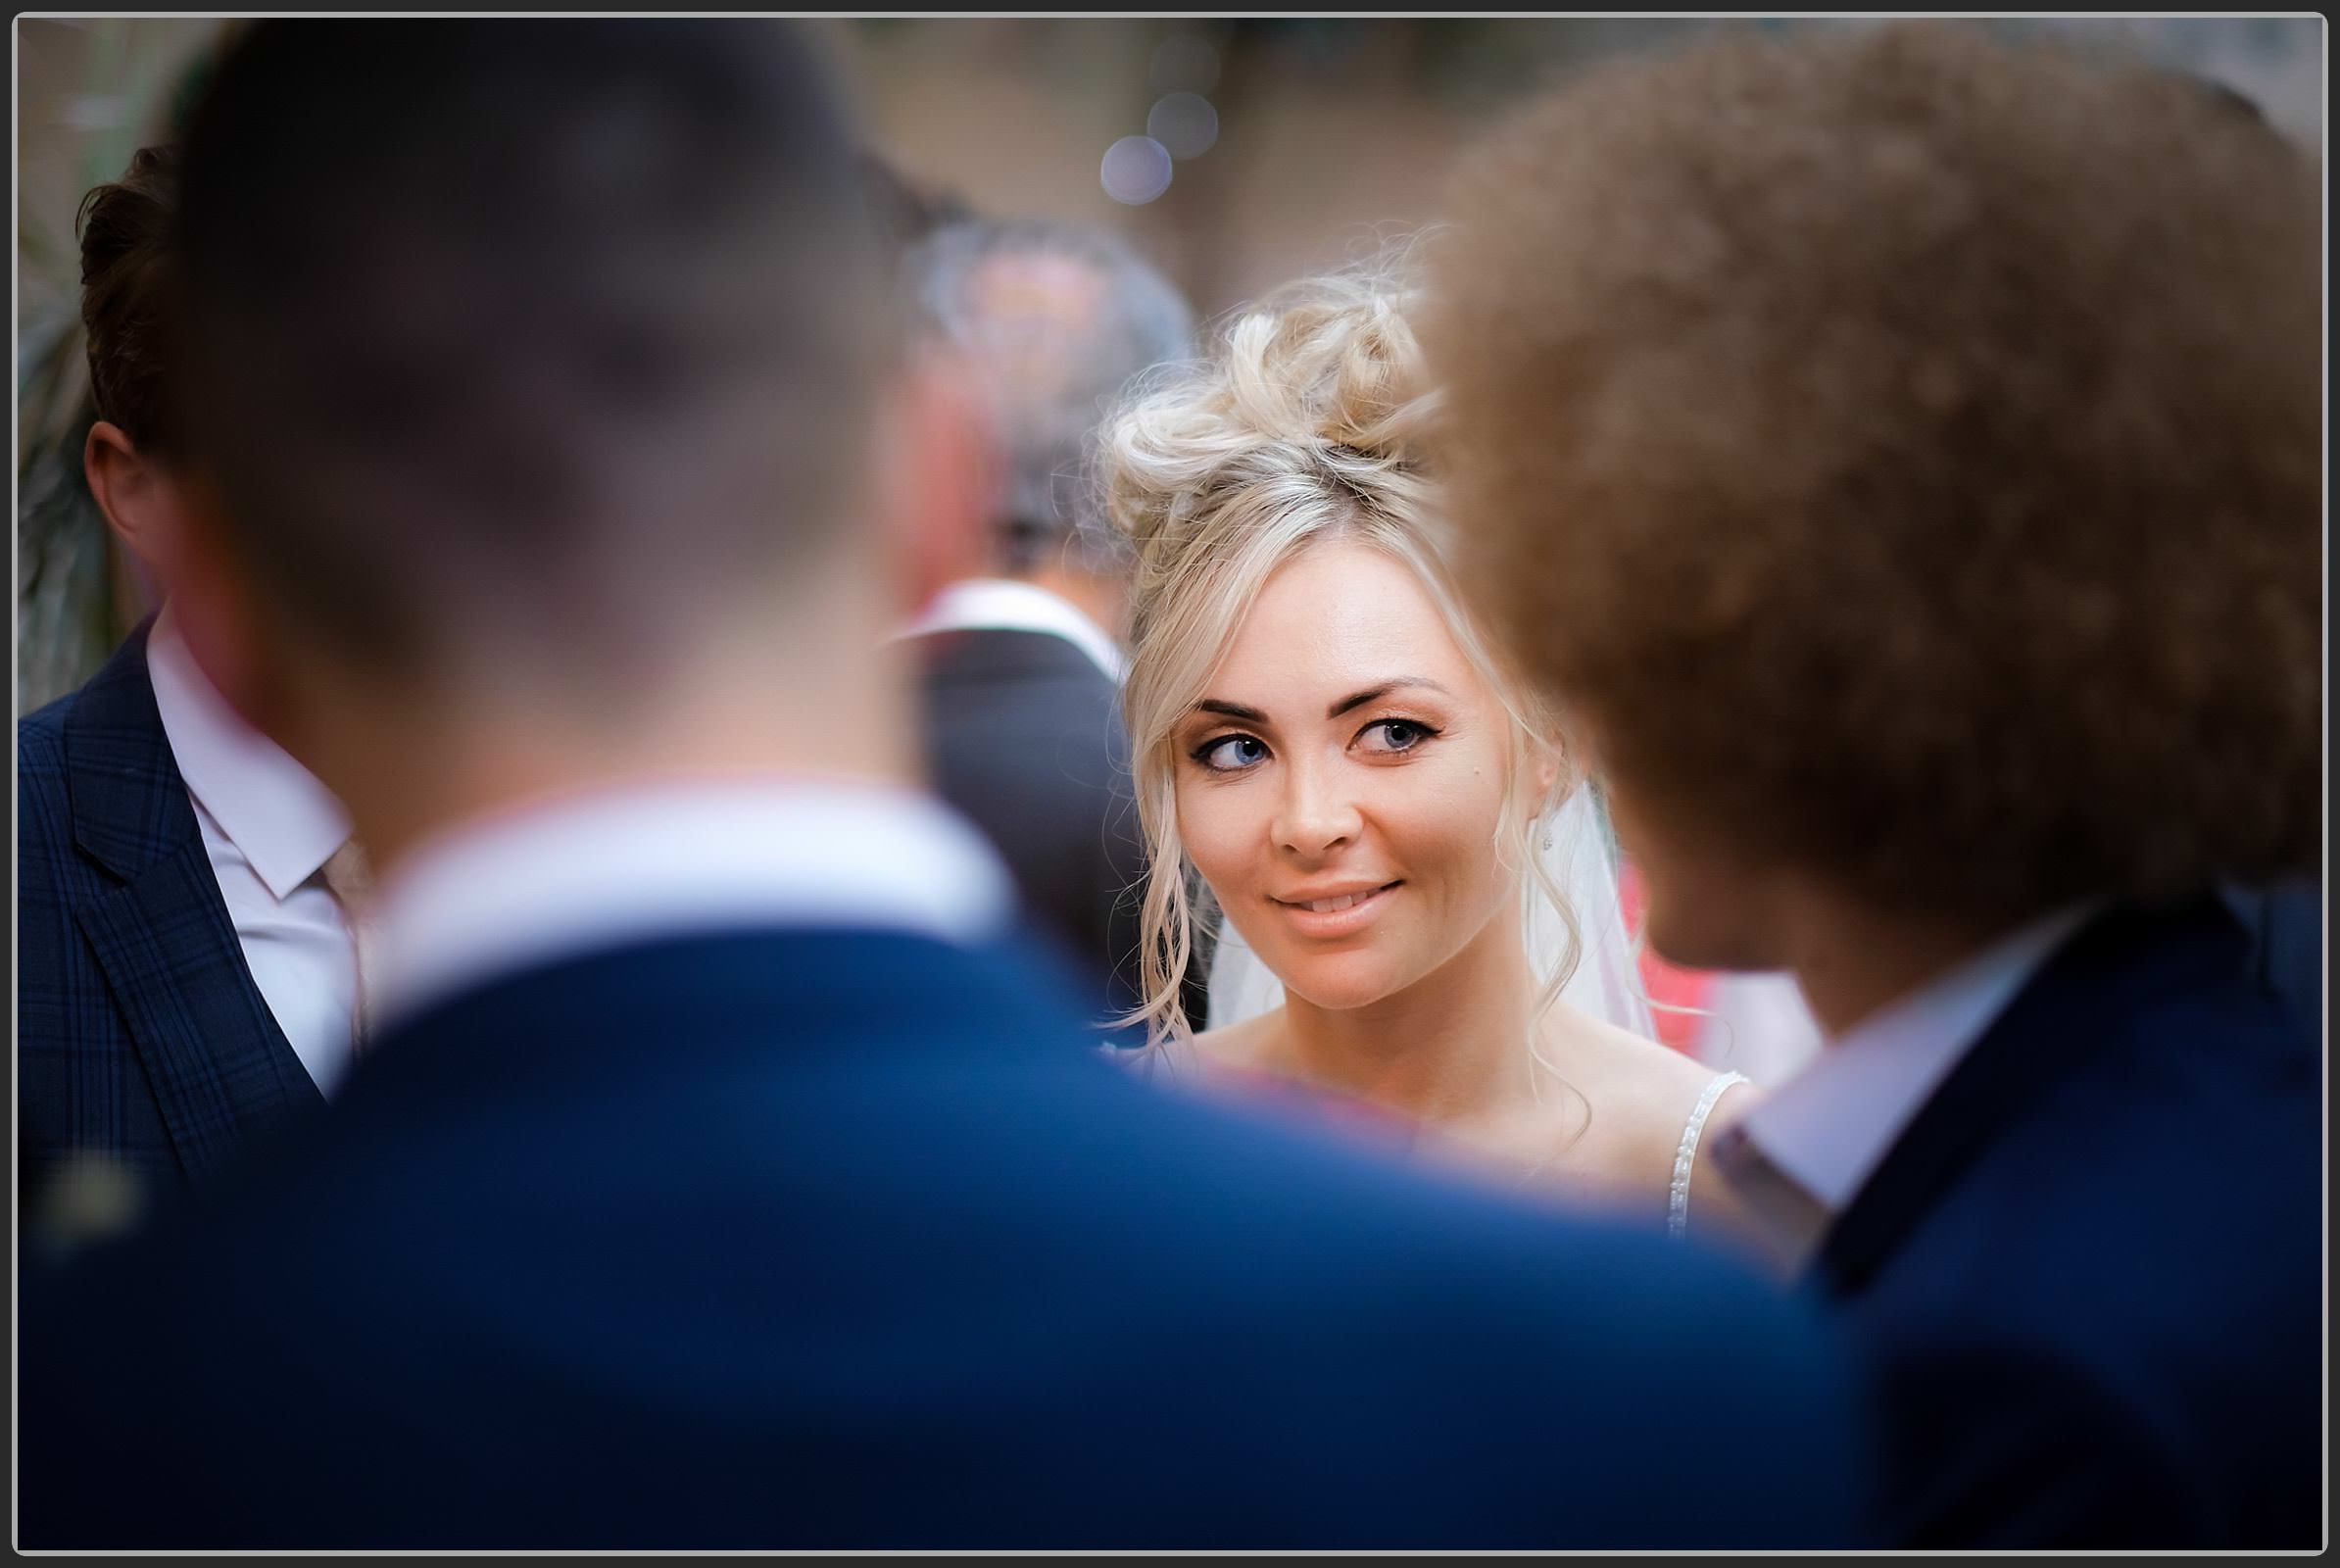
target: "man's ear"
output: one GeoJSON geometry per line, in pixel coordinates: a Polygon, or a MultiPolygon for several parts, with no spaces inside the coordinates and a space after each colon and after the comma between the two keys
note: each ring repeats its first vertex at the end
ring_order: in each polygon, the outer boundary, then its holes
{"type": "Polygon", "coordinates": [[[981,571],[987,556],[985,536],[999,484],[999,465],[992,423],[976,381],[957,357],[943,349],[921,349],[897,381],[881,423],[877,511],[891,559],[900,615],[913,618],[949,584],[981,571]]]}
{"type": "Polygon", "coordinates": [[[92,426],[84,442],[83,466],[90,493],[119,540],[165,593],[177,574],[185,525],[185,504],[179,481],[168,466],[140,452],[122,427],[102,418],[92,426]]]}

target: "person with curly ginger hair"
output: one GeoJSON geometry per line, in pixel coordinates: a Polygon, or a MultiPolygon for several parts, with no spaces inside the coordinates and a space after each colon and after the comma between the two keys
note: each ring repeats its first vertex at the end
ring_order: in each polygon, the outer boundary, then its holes
{"type": "Polygon", "coordinates": [[[1605,72],[1535,106],[1466,164],[1434,272],[1424,345],[1446,390],[1464,580],[1517,656],[1577,724],[1649,887],[1648,940],[1687,965],[1792,968],[1830,1040],[1820,1060],[1731,1128],[1714,1154],[1885,1377],[1891,1532],[1907,1546],[2306,1546],[2320,1535],[2318,1059],[2263,983],[2221,889],[2313,870],[2321,859],[2320,220],[2316,160],[2193,81],[2133,64],[2005,44],[1971,28],[1893,25],[1784,40],[1722,39],[1605,72]]]}

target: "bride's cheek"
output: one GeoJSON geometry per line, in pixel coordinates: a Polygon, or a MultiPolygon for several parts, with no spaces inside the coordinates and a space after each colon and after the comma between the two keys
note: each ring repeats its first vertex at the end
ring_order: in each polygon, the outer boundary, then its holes
{"type": "Polygon", "coordinates": [[[1504,773],[1499,766],[1481,760],[1450,771],[1441,782],[1442,799],[1438,821],[1440,860],[1446,865],[1464,908],[1473,908],[1503,896],[1503,878],[1496,848],[1504,827],[1504,773]]]}
{"type": "Polygon", "coordinates": [[[1181,789],[1178,800],[1179,836],[1190,861],[1223,898],[1236,893],[1248,874],[1241,848],[1247,838],[1255,838],[1261,830],[1247,819],[1257,816],[1256,808],[1222,795],[1214,800],[1207,791],[1181,789]]]}

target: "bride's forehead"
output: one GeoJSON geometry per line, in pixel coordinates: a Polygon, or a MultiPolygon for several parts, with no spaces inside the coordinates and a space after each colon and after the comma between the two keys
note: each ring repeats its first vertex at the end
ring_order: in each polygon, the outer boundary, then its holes
{"type": "Polygon", "coordinates": [[[1272,682],[1285,689],[1342,686],[1337,697],[1355,690],[1356,676],[1382,678],[1396,674],[1427,675],[1451,684],[1470,675],[1467,660],[1438,604],[1412,568],[1378,550],[1342,544],[1312,551],[1285,564],[1272,574],[1236,629],[1221,668],[1223,676],[1272,682]]]}
{"type": "Polygon", "coordinates": [[[1438,609],[1413,567],[1382,551],[1363,544],[1341,542],[1318,546],[1283,563],[1267,576],[1238,631],[1239,642],[1246,635],[1285,635],[1313,626],[1331,626],[1402,635],[1448,634],[1438,609]]]}

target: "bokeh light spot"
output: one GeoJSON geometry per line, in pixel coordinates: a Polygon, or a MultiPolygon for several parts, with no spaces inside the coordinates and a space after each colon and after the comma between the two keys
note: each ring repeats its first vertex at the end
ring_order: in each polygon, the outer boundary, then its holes
{"type": "Polygon", "coordinates": [[[1169,150],[1151,136],[1127,136],[1114,143],[1105,153],[1099,170],[1103,190],[1115,200],[1128,205],[1142,205],[1156,199],[1170,186],[1174,166],[1169,150]]]}
{"type": "Polygon", "coordinates": [[[1159,142],[1177,160],[1193,159],[1207,151],[1217,140],[1219,125],[1216,110],[1208,100],[1194,92],[1174,92],[1155,102],[1146,119],[1146,135],[1159,142]]]}

